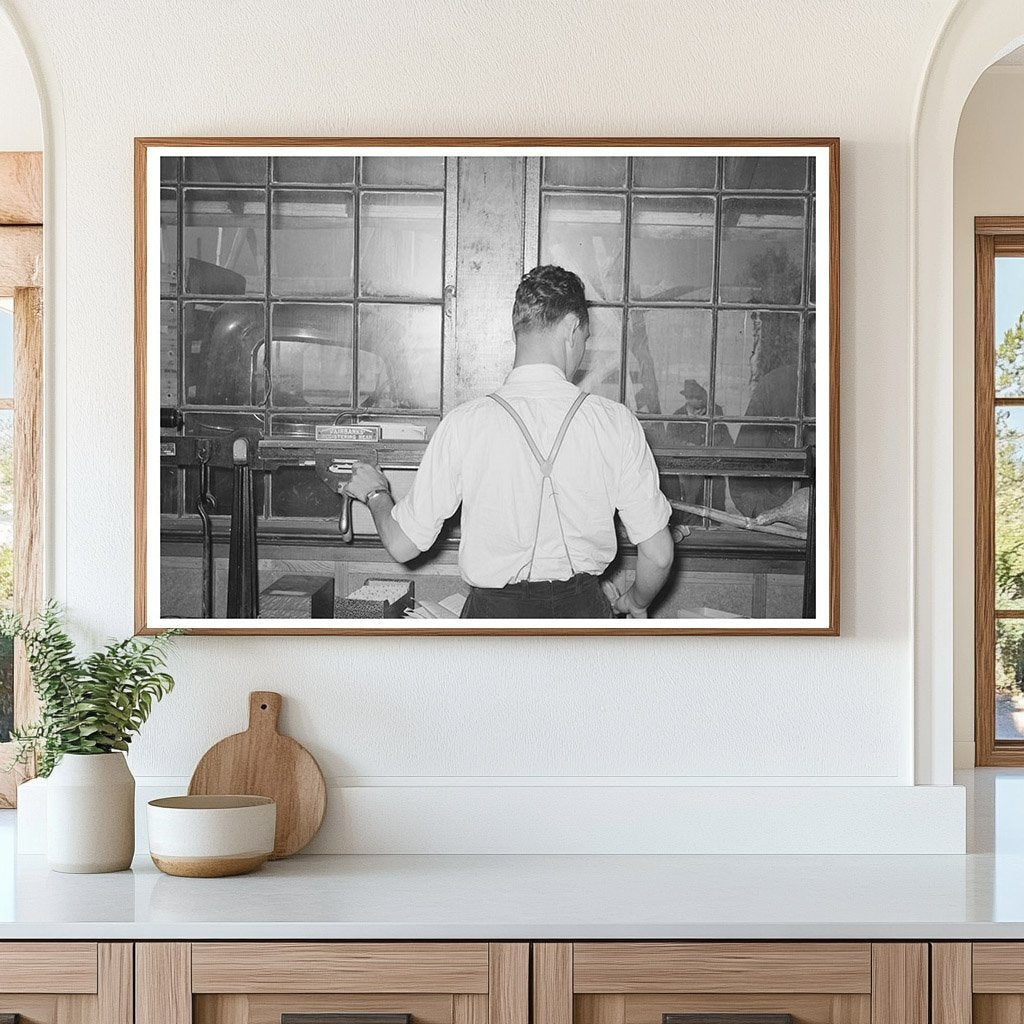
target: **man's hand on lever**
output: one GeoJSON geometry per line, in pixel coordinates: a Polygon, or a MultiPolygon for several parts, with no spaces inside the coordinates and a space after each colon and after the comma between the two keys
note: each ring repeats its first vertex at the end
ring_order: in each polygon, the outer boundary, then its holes
{"type": "Polygon", "coordinates": [[[367,504],[382,543],[392,558],[401,563],[408,562],[420,554],[420,550],[402,529],[391,514],[395,503],[390,491],[390,483],[377,466],[357,461],[353,467],[352,478],[345,486],[344,491],[353,498],[367,504]]]}
{"type": "Polygon", "coordinates": [[[362,462],[356,462],[353,467],[352,478],[345,486],[344,490],[351,497],[365,504],[367,496],[375,490],[381,490],[390,491],[390,486],[387,479],[377,466],[362,462]]]}

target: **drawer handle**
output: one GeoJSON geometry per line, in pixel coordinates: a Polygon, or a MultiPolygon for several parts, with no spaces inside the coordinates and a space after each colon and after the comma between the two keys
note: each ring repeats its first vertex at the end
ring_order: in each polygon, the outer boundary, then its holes
{"type": "MultiPolygon", "coordinates": [[[[412,1024],[412,1015],[408,1013],[376,1013],[345,1012],[341,1013],[285,1013],[281,1015],[281,1024],[412,1024]]],[[[0,1020],[0,1024],[7,1024],[7,1022],[0,1020]]]]}
{"type": "Polygon", "coordinates": [[[793,1015],[786,1013],[664,1013],[662,1017],[662,1024],[794,1024],[793,1015]]]}

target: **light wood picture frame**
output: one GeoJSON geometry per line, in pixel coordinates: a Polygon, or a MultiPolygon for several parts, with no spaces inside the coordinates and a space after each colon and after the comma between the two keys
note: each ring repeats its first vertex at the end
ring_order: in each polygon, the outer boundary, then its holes
{"type": "MultiPolygon", "coordinates": [[[[839,140],[832,138],[146,138],[135,139],[136,630],[147,634],[172,625],[203,634],[477,635],[838,635],[839,625],[839,140]],[[337,520],[343,502],[327,477],[370,450],[401,500],[441,416],[500,387],[513,362],[512,301],[522,274],[547,262],[577,273],[587,290],[590,340],[573,382],[603,399],[625,405],[641,424],[672,507],[673,560],[669,578],[646,618],[459,618],[468,572],[459,566],[458,529],[446,523],[437,542],[407,568],[388,557],[364,508],[356,501],[351,523],[337,520]],[[344,544],[339,526],[353,526],[354,544],[344,544]]],[[[618,550],[602,578],[601,592],[627,592],[637,559],[628,531],[617,519],[618,550]]]]}

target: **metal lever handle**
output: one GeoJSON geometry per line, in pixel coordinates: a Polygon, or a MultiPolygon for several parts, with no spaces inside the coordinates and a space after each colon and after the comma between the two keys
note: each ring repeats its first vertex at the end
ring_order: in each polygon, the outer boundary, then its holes
{"type": "Polygon", "coordinates": [[[794,1024],[793,1015],[786,1013],[663,1013],[662,1018],[662,1024],[794,1024]]]}
{"type": "Polygon", "coordinates": [[[281,1017],[281,1024],[412,1024],[412,1015],[406,1013],[285,1013],[281,1017]]]}
{"type": "MultiPolygon", "coordinates": [[[[354,535],[352,523],[352,497],[347,494],[341,493],[340,496],[342,503],[341,509],[338,520],[338,526],[342,541],[347,544],[352,544],[354,540],[354,535]]],[[[352,1016],[362,1016],[360,1015],[349,1015],[352,1016]]]]}

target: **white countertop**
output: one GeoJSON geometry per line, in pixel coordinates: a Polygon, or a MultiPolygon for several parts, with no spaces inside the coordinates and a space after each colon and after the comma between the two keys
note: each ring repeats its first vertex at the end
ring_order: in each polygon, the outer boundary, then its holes
{"type": "Polygon", "coordinates": [[[48,870],[42,857],[21,857],[11,891],[0,890],[0,938],[226,939],[563,939],[614,938],[693,939],[1024,938],[1024,856],[884,856],[880,857],[454,856],[301,857],[268,865],[256,874],[231,879],[197,880],[167,877],[140,859],[132,871],[100,876],[57,875],[48,870]]]}
{"type": "Polygon", "coordinates": [[[965,856],[306,856],[269,864],[252,875],[226,879],[182,879],[162,875],[147,858],[137,858],[132,871],[103,875],[61,875],[49,871],[42,856],[13,856],[13,812],[0,812],[0,938],[173,939],[947,939],[1024,938],[1024,772],[975,772],[960,780],[969,787],[971,853],[965,856]]]}

